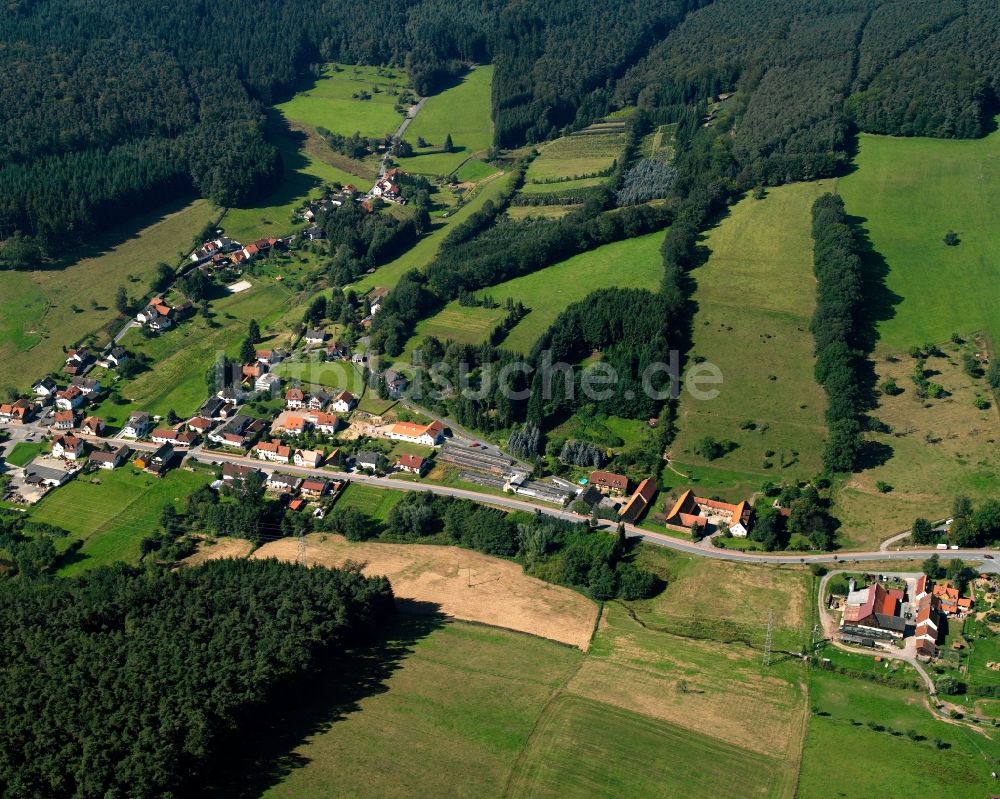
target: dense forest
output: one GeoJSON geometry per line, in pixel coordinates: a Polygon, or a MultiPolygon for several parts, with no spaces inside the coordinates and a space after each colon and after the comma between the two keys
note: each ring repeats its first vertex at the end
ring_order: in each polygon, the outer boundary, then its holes
{"type": "Polygon", "coordinates": [[[493,101],[496,144],[503,147],[538,141],[588,123],[624,105],[639,105],[657,122],[677,120],[690,112],[734,133],[733,155],[754,183],[774,183],[835,173],[848,156],[853,128],[881,133],[961,137],[983,135],[990,123],[1000,79],[1000,10],[988,0],[866,0],[794,2],[790,0],[674,0],[662,4],[614,0],[596,6],[578,0],[411,0],[407,3],[290,0],[281,4],[183,0],[177,4],[84,0],[69,7],[63,0],[39,0],[0,8],[0,241],[0,265],[23,266],[79,242],[88,235],[166,199],[196,192],[224,205],[241,203],[271,188],[281,175],[281,159],[266,134],[265,106],[291,93],[318,63],[329,60],[404,65],[418,93],[432,93],[472,62],[495,62],[493,101]],[[718,92],[736,92],[720,109],[705,105],[718,92]]]}
{"type": "Polygon", "coordinates": [[[9,798],[170,796],[212,767],[212,757],[240,723],[261,718],[277,687],[319,665],[378,628],[392,611],[393,595],[385,578],[364,578],[358,569],[311,569],[275,561],[224,560],[178,570],[107,567],[78,578],[43,582],[20,579],[0,581],[0,623],[5,633],[0,662],[0,793],[9,798]]]}

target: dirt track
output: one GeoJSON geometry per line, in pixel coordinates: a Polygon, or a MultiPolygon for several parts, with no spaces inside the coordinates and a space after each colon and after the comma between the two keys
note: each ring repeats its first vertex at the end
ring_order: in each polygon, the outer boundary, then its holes
{"type": "MultiPolygon", "coordinates": [[[[367,575],[387,575],[397,597],[436,605],[441,612],[458,619],[478,622],[532,634],[587,649],[597,615],[597,605],[569,588],[553,585],[525,575],[519,565],[455,547],[382,543],[350,543],[339,536],[314,534],[306,537],[304,563],[338,567],[348,560],[363,563],[367,575]]],[[[273,557],[284,560],[296,560],[299,546],[295,540],[282,539],[265,545],[252,554],[253,558],[273,557]]]]}

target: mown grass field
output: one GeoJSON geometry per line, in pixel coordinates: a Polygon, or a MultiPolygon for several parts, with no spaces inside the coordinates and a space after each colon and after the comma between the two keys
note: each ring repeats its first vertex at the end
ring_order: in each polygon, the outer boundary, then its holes
{"type": "Polygon", "coordinates": [[[944,386],[948,395],[940,399],[919,400],[911,378],[915,361],[902,352],[891,361],[876,357],[875,366],[879,383],[891,377],[903,392],[897,396],[882,395],[874,415],[890,426],[892,433],[869,435],[890,457],[835,485],[835,514],[842,522],[841,539],[846,547],[872,549],[879,541],[909,528],[918,516],[936,519],[948,518],[954,497],[962,493],[980,501],[996,496],[996,488],[1000,483],[1000,413],[994,404],[982,411],[972,404],[977,395],[990,396],[984,379],[972,379],[962,370],[959,346],[944,342],[940,346],[943,356],[929,358],[925,367],[935,373],[930,379],[944,386]],[[892,487],[887,493],[879,492],[879,482],[892,487]]]}
{"type": "Polygon", "coordinates": [[[340,509],[354,508],[363,512],[374,519],[385,521],[391,508],[403,498],[405,492],[384,489],[352,482],[345,490],[343,494],[337,501],[336,507],[340,509]]]}
{"type": "Polygon", "coordinates": [[[703,388],[719,390],[715,399],[697,399],[682,388],[679,433],[671,449],[671,457],[685,464],[745,474],[748,483],[810,478],[821,470],[820,456],[826,432],[824,416],[825,396],[814,378],[813,338],[809,327],[815,303],[815,282],[812,270],[811,205],[817,196],[834,188],[830,180],[784,186],[770,190],[763,201],[745,197],[704,239],[710,254],[707,262],[691,274],[696,282],[692,359],[701,357],[720,369],[723,383],[703,388]],[[736,446],[728,455],[710,462],[695,454],[696,443],[707,436],[736,446]]]}
{"type": "Polygon", "coordinates": [[[491,330],[502,320],[506,313],[504,307],[494,308],[472,307],[462,306],[456,300],[449,303],[437,314],[417,323],[414,334],[409,341],[399,359],[402,363],[410,363],[411,353],[417,348],[424,337],[435,337],[442,341],[452,340],[464,344],[479,344],[486,340],[491,330]]]}
{"type": "Polygon", "coordinates": [[[380,267],[374,273],[366,275],[350,286],[359,294],[366,293],[376,287],[393,288],[404,273],[412,269],[423,269],[435,258],[450,227],[454,224],[462,221],[480,208],[487,200],[496,199],[504,190],[510,181],[510,174],[505,174],[482,185],[473,197],[461,208],[450,213],[447,218],[435,220],[429,233],[424,234],[418,243],[394,260],[380,267]]]}
{"type": "Polygon", "coordinates": [[[887,292],[873,299],[871,312],[878,321],[878,331],[885,348],[904,351],[913,345],[946,340],[953,331],[983,330],[1000,342],[1000,272],[995,259],[1000,248],[1000,131],[980,140],[951,140],[860,135],[854,171],[839,182],[838,187],[849,213],[860,218],[860,224],[869,232],[873,248],[885,259],[887,292]],[[962,243],[951,248],[943,243],[943,236],[951,229],[957,233],[962,243]]]}
{"type": "Polygon", "coordinates": [[[801,799],[826,799],[840,797],[930,794],[937,796],[985,797],[996,791],[990,772],[1000,752],[997,742],[972,731],[932,719],[921,693],[883,686],[813,669],[809,676],[810,701],[815,711],[810,717],[798,790],[801,799]],[[945,746],[938,750],[934,739],[940,739],[945,746]],[[885,728],[879,732],[872,724],[885,728]]]}
{"type": "Polygon", "coordinates": [[[554,205],[532,206],[522,205],[524,206],[512,206],[508,209],[507,214],[511,219],[518,220],[531,218],[542,219],[559,219],[581,206],[577,205],[554,205]]]}
{"type": "MultiPolygon", "coordinates": [[[[492,66],[480,66],[468,72],[456,85],[426,99],[420,111],[405,132],[404,139],[414,146],[415,156],[399,160],[399,166],[407,172],[433,175],[448,175],[459,167],[469,156],[489,148],[492,140],[491,97],[492,66]],[[439,152],[450,133],[455,151],[449,153],[439,152]],[[425,148],[417,148],[418,137],[422,137],[429,145],[425,148]]],[[[462,180],[475,180],[478,178],[465,176],[462,180]]]]}
{"type": "MultiPolygon", "coordinates": [[[[113,306],[117,287],[124,285],[131,296],[146,296],[159,261],[175,265],[191,246],[193,238],[206,223],[218,217],[209,202],[203,200],[170,204],[96,238],[88,245],[65,257],[53,268],[31,271],[0,271],[0,385],[24,389],[47,372],[61,368],[64,348],[111,324],[118,315],[113,306]]],[[[102,347],[110,339],[110,335],[99,332],[95,339],[102,347]]]]}
{"type": "Polygon", "coordinates": [[[520,352],[528,352],[540,336],[563,310],[574,302],[581,300],[598,288],[616,286],[657,290],[662,277],[662,261],[659,250],[665,233],[658,232],[609,244],[575,256],[539,271],[482,290],[477,294],[490,296],[503,305],[507,297],[523,302],[531,311],[509,333],[502,346],[520,352]]]}
{"type": "Polygon", "coordinates": [[[393,133],[404,116],[393,109],[407,83],[405,72],[399,69],[331,64],[324,69],[323,75],[308,88],[276,107],[285,116],[314,127],[321,126],[333,132],[348,136],[358,132],[363,136],[378,137],[393,133]],[[372,98],[363,100],[352,96],[361,92],[368,92],[372,98]]]}
{"type": "Polygon", "coordinates": [[[130,464],[113,471],[99,471],[90,475],[84,475],[46,495],[30,512],[31,519],[68,530],[72,538],[84,540],[83,548],[59,571],[60,576],[69,576],[85,570],[119,561],[137,563],[140,555],[139,544],[141,539],[158,531],[161,512],[168,503],[180,505],[189,493],[210,481],[210,476],[203,472],[191,472],[174,469],[161,478],[138,472],[130,464]]]}

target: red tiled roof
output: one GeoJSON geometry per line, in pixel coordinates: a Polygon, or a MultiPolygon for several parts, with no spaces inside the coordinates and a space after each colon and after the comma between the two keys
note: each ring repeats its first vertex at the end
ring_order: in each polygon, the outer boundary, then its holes
{"type": "Polygon", "coordinates": [[[596,485],[623,491],[628,490],[628,478],[624,475],[613,473],[606,471],[596,470],[590,473],[589,479],[590,483],[596,485]]]}

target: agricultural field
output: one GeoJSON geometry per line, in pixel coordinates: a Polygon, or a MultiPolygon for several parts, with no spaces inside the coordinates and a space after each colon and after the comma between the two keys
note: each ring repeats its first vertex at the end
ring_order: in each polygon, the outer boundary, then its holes
{"type": "MultiPolygon", "coordinates": [[[[420,111],[405,132],[404,139],[414,147],[415,156],[399,160],[400,167],[410,173],[448,176],[472,156],[488,149],[492,142],[491,98],[492,66],[480,66],[470,71],[455,85],[426,99],[420,111]],[[439,152],[446,138],[450,133],[455,151],[449,153],[439,152]],[[423,138],[428,147],[417,148],[418,138],[423,138]]],[[[479,180],[483,175],[479,178],[464,176],[462,180],[479,180]]]]}
{"type": "Polygon", "coordinates": [[[326,66],[322,75],[307,89],[297,93],[289,100],[276,106],[277,110],[288,118],[313,127],[323,127],[332,132],[348,136],[357,132],[366,137],[379,137],[393,133],[403,119],[403,114],[395,110],[400,95],[406,88],[407,79],[403,70],[389,68],[332,64],[326,66]],[[370,94],[370,99],[361,99],[358,95],[362,93],[370,94]]]}
{"type": "Polygon", "coordinates": [[[814,669],[809,674],[810,700],[812,707],[797,794],[804,799],[823,799],[852,796],[913,795],[930,791],[937,796],[985,797],[996,791],[990,775],[1000,751],[996,742],[978,732],[932,718],[924,697],[916,691],[893,688],[814,669]]]}
{"type": "Polygon", "coordinates": [[[560,219],[580,207],[579,205],[573,204],[571,205],[542,205],[538,206],[522,205],[514,205],[508,208],[507,213],[508,217],[514,220],[533,219],[560,219]]]}
{"type": "Polygon", "coordinates": [[[402,275],[412,269],[423,269],[434,260],[451,225],[463,221],[471,214],[480,209],[487,200],[494,200],[502,193],[509,183],[510,177],[509,173],[483,183],[478,186],[473,197],[460,208],[449,213],[448,217],[435,219],[430,231],[424,234],[417,244],[392,261],[380,267],[370,274],[366,275],[349,287],[358,293],[366,293],[376,287],[393,288],[402,275]]]}
{"type": "Polygon", "coordinates": [[[1000,413],[994,403],[982,411],[973,406],[976,396],[990,396],[983,378],[972,379],[963,371],[960,354],[963,347],[947,342],[940,345],[941,356],[928,358],[925,368],[933,373],[929,379],[944,386],[947,395],[939,399],[918,399],[912,377],[915,361],[906,354],[873,360],[879,385],[891,377],[902,391],[898,396],[881,395],[874,414],[893,431],[869,436],[884,451],[880,462],[834,486],[835,514],[842,522],[841,539],[846,548],[872,548],[887,537],[909,529],[915,517],[947,518],[955,495],[964,494],[978,500],[995,497],[1000,478],[1000,413]]]}
{"type": "Polygon", "coordinates": [[[583,299],[597,288],[615,286],[656,290],[662,278],[662,261],[659,249],[665,233],[655,232],[643,236],[607,244],[530,274],[482,290],[477,294],[491,296],[503,306],[508,296],[532,309],[509,333],[501,346],[526,354],[561,311],[573,303],[583,299]]]}
{"type": "Polygon", "coordinates": [[[1000,342],[1000,278],[995,259],[1000,247],[1000,131],[979,140],[956,140],[860,135],[854,171],[837,184],[848,210],[868,233],[875,253],[870,264],[876,275],[885,274],[885,291],[871,298],[869,312],[878,325],[879,350],[906,351],[910,346],[946,340],[959,326],[962,331],[981,330],[1000,342]],[[949,247],[942,241],[947,231],[957,232],[960,244],[949,247]]]}
{"type": "Polygon", "coordinates": [[[834,187],[830,180],[775,187],[762,201],[748,197],[733,206],[729,215],[708,233],[704,243],[710,254],[707,263],[691,273],[697,285],[694,297],[698,309],[694,320],[692,361],[701,358],[718,367],[723,379],[717,398],[698,400],[682,389],[677,437],[669,453],[677,470],[687,474],[690,466],[744,474],[741,482],[758,488],[763,482],[810,478],[821,470],[820,458],[826,431],[824,416],[825,396],[814,378],[813,338],[809,328],[815,302],[815,282],[812,270],[811,207],[816,197],[834,187]],[[696,453],[696,444],[707,436],[727,444],[731,452],[710,462],[696,453]]]}
{"type": "Polygon", "coordinates": [[[449,303],[437,314],[417,323],[414,334],[409,341],[399,359],[401,363],[411,363],[411,355],[425,337],[435,337],[442,341],[452,340],[462,344],[478,344],[487,340],[490,332],[506,315],[505,307],[490,308],[461,306],[456,300],[449,303]]]}
{"type": "Polygon", "coordinates": [[[374,519],[385,521],[391,508],[402,499],[404,493],[356,483],[351,483],[344,491],[337,501],[336,507],[340,509],[353,508],[361,511],[374,519]]]}
{"type": "MultiPolygon", "coordinates": [[[[363,563],[366,574],[388,576],[396,596],[408,602],[428,604],[450,617],[518,631],[586,650],[597,618],[598,605],[572,589],[547,583],[525,574],[520,564],[452,546],[371,542],[352,543],[339,536],[313,534],[305,538],[305,562],[338,567],[349,561],[363,563]]],[[[355,507],[383,520],[391,507],[404,493],[352,483],[338,502],[337,507],[355,507]]],[[[295,540],[285,539],[265,544],[252,557],[295,559],[299,553],[295,540]]]]}
{"type": "Polygon", "coordinates": [[[118,561],[137,564],[140,554],[139,545],[142,538],[158,531],[161,512],[168,503],[181,503],[186,495],[211,481],[206,472],[192,472],[175,469],[162,478],[138,472],[130,464],[113,471],[100,471],[81,477],[47,494],[30,512],[30,519],[66,529],[71,534],[67,540],[83,539],[83,547],[58,574],[65,576],[118,561]]]}
{"type": "Polygon", "coordinates": [[[532,161],[527,172],[522,193],[526,195],[557,192],[575,188],[602,184],[606,178],[601,174],[611,169],[624,147],[625,135],[621,132],[597,133],[581,132],[560,138],[539,147],[540,155],[532,161]]]}
{"type": "Polygon", "coordinates": [[[111,336],[98,332],[112,324],[118,315],[114,308],[114,297],[119,286],[124,285],[131,296],[144,296],[148,291],[160,261],[175,265],[190,249],[194,235],[217,216],[210,203],[204,200],[170,204],[96,238],[90,245],[75,251],[50,268],[32,271],[0,271],[0,385],[24,389],[48,370],[58,370],[62,363],[63,347],[73,345],[95,332],[98,344],[105,344],[111,336]]]}

